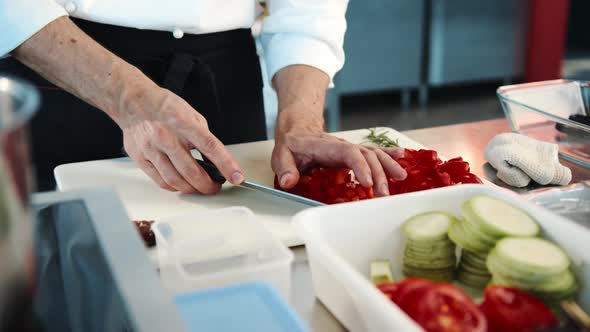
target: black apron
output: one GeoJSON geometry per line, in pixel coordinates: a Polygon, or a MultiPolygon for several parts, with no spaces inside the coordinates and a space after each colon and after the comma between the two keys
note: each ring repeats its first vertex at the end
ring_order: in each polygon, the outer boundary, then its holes
{"type": "MultiPolygon", "coordinates": [[[[182,39],[175,39],[170,32],[134,29],[73,19],[78,26],[104,47],[138,68],[157,84],[170,90],[184,99],[207,119],[211,131],[225,144],[232,144],[266,139],[266,131],[262,92],[262,78],[254,40],[249,29],[241,29],[215,33],[198,35],[185,34],[182,39]]],[[[122,156],[122,133],[119,127],[103,112],[89,105],[50,83],[14,59],[8,58],[0,60],[0,73],[25,78],[40,88],[42,99],[41,108],[32,121],[32,146],[38,186],[40,190],[54,190],[53,168],[61,164],[89,160],[113,158],[122,156]]]]}

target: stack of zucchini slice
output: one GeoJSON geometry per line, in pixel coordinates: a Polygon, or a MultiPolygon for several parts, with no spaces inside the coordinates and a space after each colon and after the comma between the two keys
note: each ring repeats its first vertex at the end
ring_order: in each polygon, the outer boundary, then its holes
{"type": "Polygon", "coordinates": [[[463,204],[461,211],[464,219],[456,222],[450,226],[449,233],[451,240],[463,249],[457,272],[457,279],[467,285],[480,288],[488,284],[491,279],[491,274],[486,265],[488,253],[494,248],[498,240],[505,237],[520,236],[528,237],[537,235],[540,229],[537,223],[526,213],[504,202],[488,196],[477,195],[470,199],[463,204]]]}
{"type": "Polygon", "coordinates": [[[433,211],[415,216],[404,223],[403,230],[407,238],[407,242],[403,259],[403,273],[407,276],[422,277],[437,281],[449,281],[453,280],[456,263],[456,249],[454,243],[449,239],[448,234],[449,226],[456,220],[453,216],[444,212],[433,211]]]}

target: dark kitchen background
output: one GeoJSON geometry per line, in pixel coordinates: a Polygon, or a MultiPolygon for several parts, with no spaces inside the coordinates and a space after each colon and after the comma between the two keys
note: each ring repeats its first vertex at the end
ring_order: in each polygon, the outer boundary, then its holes
{"type": "MultiPolygon", "coordinates": [[[[348,28],[345,40],[346,64],[335,80],[336,87],[329,94],[327,105],[328,126],[333,130],[343,130],[382,126],[406,130],[503,117],[502,109],[495,94],[497,87],[507,84],[561,78],[590,79],[590,39],[587,16],[590,11],[590,2],[586,0],[506,0],[484,1],[458,0],[374,0],[370,1],[350,1],[347,14],[348,28]]],[[[272,88],[266,87],[267,111],[270,125],[274,121],[272,88]]]]}

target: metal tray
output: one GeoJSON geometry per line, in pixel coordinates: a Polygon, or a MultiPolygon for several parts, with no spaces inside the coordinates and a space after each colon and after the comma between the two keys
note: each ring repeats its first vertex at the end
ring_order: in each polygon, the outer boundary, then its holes
{"type": "Polygon", "coordinates": [[[582,182],[563,187],[556,187],[536,189],[525,194],[523,196],[539,205],[544,207],[554,212],[570,219],[586,227],[590,228],[590,181],[582,181],[582,182]]]}

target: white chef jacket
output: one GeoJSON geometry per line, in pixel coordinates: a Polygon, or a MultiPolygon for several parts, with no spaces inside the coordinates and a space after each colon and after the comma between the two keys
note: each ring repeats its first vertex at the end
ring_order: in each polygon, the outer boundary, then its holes
{"type": "MultiPolygon", "coordinates": [[[[68,15],[96,22],[142,29],[169,31],[178,37],[185,33],[199,34],[251,27],[261,12],[258,0],[0,0],[0,57],[10,52],[50,22],[61,16],[68,15]]],[[[264,51],[269,79],[281,68],[295,64],[303,64],[315,67],[323,71],[332,78],[344,63],[343,40],[346,27],[345,14],[348,0],[267,0],[270,15],[263,20],[260,38],[264,51]]]]}

